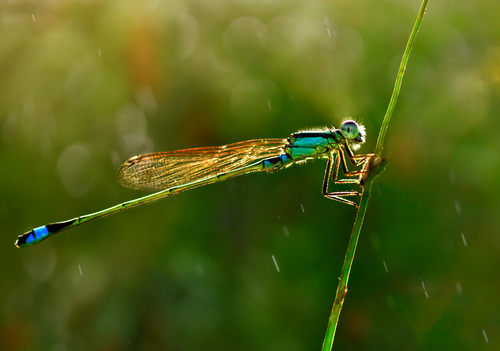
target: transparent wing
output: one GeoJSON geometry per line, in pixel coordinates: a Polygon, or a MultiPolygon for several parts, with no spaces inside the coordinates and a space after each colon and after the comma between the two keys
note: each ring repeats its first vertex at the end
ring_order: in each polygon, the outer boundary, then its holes
{"type": "Polygon", "coordinates": [[[118,170],[117,179],[123,186],[134,189],[156,191],[209,178],[219,174],[229,172],[247,167],[257,162],[283,153],[288,139],[274,138],[276,139],[259,139],[240,142],[217,147],[209,147],[195,148],[175,151],[146,154],[133,157],[126,161],[118,170]]]}

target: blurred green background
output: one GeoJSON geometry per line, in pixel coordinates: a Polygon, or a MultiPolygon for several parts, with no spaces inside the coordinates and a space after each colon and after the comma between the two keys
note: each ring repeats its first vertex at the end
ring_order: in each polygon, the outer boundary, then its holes
{"type": "MultiPolygon", "coordinates": [[[[18,250],[13,245],[18,235],[40,225],[93,212],[145,194],[120,187],[115,180],[116,169],[128,158],[139,153],[218,145],[255,138],[285,137],[301,128],[338,125],[348,115],[358,119],[367,126],[368,140],[360,152],[371,152],[392,90],[400,58],[420,5],[419,1],[340,1],[336,0],[248,1],[5,1],[0,4],[0,213],[1,224],[0,343],[2,350],[320,350],[355,215],[354,208],[323,198],[320,191],[326,162],[316,161],[272,174],[252,174],[183,193],[64,232],[34,247],[18,250]]],[[[383,153],[391,164],[376,182],[365,221],[336,338],[334,350],[492,350],[500,348],[500,214],[499,185],[500,1],[431,0],[413,51],[383,153]]]]}

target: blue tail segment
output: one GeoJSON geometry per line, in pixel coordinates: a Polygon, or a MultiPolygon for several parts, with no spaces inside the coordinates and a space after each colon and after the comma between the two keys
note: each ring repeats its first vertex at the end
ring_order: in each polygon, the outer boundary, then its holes
{"type": "Polygon", "coordinates": [[[24,234],[19,236],[18,239],[15,244],[18,247],[24,247],[41,241],[48,237],[50,235],[49,231],[46,226],[41,226],[43,227],[36,228],[24,234]]]}
{"type": "Polygon", "coordinates": [[[25,247],[42,241],[51,235],[55,234],[65,229],[74,223],[75,219],[71,220],[48,224],[48,225],[36,228],[30,231],[19,236],[15,244],[19,248],[25,247]]]}

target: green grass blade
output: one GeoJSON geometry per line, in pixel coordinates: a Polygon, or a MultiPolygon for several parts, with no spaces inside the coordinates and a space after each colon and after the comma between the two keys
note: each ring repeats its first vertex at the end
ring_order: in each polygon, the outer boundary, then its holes
{"type": "Polygon", "coordinates": [[[388,164],[387,160],[380,157],[384,142],[386,133],[399,95],[403,78],[413,43],[420,26],[427,4],[427,0],[423,0],[418,15],[406,46],[398,72],[393,91],[389,104],[380,129],[374,154],[363,168],[364,173],[362,181],[363,190],[361,199],[344,262],[334,302],[329,321],[325,338],[323,344],[322,351],[331,351],[340,314],[347,291],[347,285],[354,258],[357,245],[371,193],[373,180],[384,171],[388,164]]]}
{"type": "Polygon", "coordinates": [[[386,134],[401,88],[403,77],[406,70],[407,63],[410,55],[414,40],[418,32],[421,22],[426,10],[427,0],[423,0],[416,20],[408,41],[400,64],[392,95],[378,135],[375,151],[375,156],[380,156],[383,146],[386,134]]]}

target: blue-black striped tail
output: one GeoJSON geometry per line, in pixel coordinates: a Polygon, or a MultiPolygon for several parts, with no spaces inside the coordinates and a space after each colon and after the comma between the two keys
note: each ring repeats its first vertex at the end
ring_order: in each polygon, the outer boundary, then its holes
{"type": "Polygon", "coordinates": [[[44,240],[50,236],[66,229],[70,226],[74,224],[75,219],[70,220],[48,224],[48,225],[36,228],[28,232],[18,236],[18,238],[15,244],[18,248],[22,248],[40,242],[44,240]]]}

